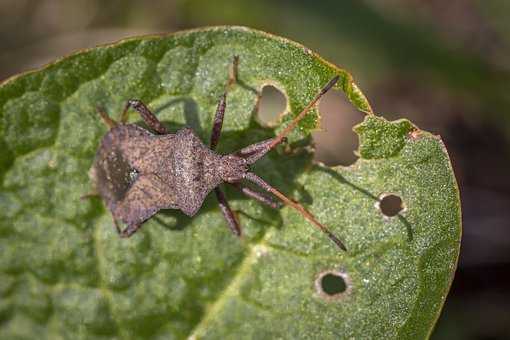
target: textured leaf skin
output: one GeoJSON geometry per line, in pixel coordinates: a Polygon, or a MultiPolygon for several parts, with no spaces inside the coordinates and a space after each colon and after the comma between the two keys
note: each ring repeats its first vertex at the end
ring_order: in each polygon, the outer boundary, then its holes
{"type": "MultiPolygon", "coordinates": [[[[220,27],[184,32],[169,36],[137,38],[85,51],[63,59],[43,69],[8,80],[0,88],[0,282],[0,338],[129,339],[147,338],[178,339],[189,337],[209,339],[236,338],[421,338],[429,336],[449,289],[458,258],[461,228],[459,194],[446,149],[438,137],[419,130],[406,120],[388,122],[371,114],[370,106],[349,75],[298,44],[257,31],[238,27],[220,27]],[[257,94],[265,83],[275,84],[287,94],[289,110],[295,115],[334,74],[342,75],[339,87],[357,108],[367,113],[365,121],[354,129],[360,136],[360,159],[350,167],[330,168],[314,163],[308,149],[296,148],[293,153],[273,152],[259,162],[254,171],[287,194],[299,199],[350,248],[348,254],[340,251],[292,210],[273,211],[228,190],[232,206],[239,211],[246,238],[239,240],[230,233],[212,197],[193,220],[176,211],[162,211],[129,240],[118,239],[110,217],[99,198],[81,202],[80,196],[91,190],[88,172],[100,139],[107,132],[94,109],[101,105],[115,118],[128,98],[139,98],[149,105],[172,131],[189,124],[207,141],[216,104],[226,82],[228,66],[234,54],[240,55],[239,84],[230,91],[220,151],[228,152],[275,134],[257,123],[255,109],[257,94]],[[326,300],[315,291],[315,278],[325,270],[343,271],[348,277],[348,290],[340,299],[326,300]],[[379,196],[389,192],[401,196],[406,208],[396,217],[384,217],[377,206],[379,196]]],[[[302,133],[316,126],[316,114],[302,124],[302,133]]]]}

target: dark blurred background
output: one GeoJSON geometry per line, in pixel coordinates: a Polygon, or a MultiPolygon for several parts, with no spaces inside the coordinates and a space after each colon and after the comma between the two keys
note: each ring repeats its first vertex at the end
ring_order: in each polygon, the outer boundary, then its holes
{"type": "MultiPolygon", "coordinates": [[[[293,39],[318,52],[325,58],[350,71],[371,102],[375,111],[390,119],[408,117],[421,128],[441,135],[449,150],[460,187],[463,207],[464,231],[459,267],[443,312],[433,335],[433,339],[510,339],[510,111],[509,83],[510,79],[510,0],[401,0],[315,1],[299,0],[277,1],[223,0],[209,1],[187,0],[162,1],[96,0],[0,0],[0,79],[40,66],[56,58],[76,50],[134,35],[173,31],[201,26],[232,24],[250,26],[293,39]]],[[[317,158],[330,165],[351,164],[356,158],[353,153],[357,146],[357,140],[350,128],[364,118],[362,114],[353,110],[340,93],[328,95],[320,104],[324,124],[329,130],[313,134],[318,145],[317,158]]],[[[265,119],[274,119],[282,104],[277,92],[268,89],[263,92],[262,107],[265,119]]]]}

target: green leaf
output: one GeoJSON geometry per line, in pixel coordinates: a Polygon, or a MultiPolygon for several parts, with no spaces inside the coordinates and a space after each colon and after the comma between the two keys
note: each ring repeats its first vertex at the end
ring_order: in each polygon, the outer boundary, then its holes
{"type": "MultiPolygon", "coordinates": [[[[10,79],[0,86],[0,181],[0,338],[120,338],[124,339],[235,338],[421,338],[429,336],[448,291],[456,267],[461,231],[459,194],[446,150],[439,137],[421,131],[406,120],[389,122],[372,114],[370,106],[350,75],[296,43],[242,27],[216,27],[163,36],[135,38],[77,53],[39,70],[10,79]],[[275,212],[233,191],[226,190],[232,206],[238,211],[245,235],[240,241],[230,233],[214,199],[208,198],[198,215],[191,219],[174,210],[162,211],[130,239],[120,239],[114,230],[112,220],[100,199],[80,200],[81,196],[92,190],[88,174],[100,139],[107,131],[95,110],[100,105],[115,119],[129,98],[137,98],[147,103],[173,132],[187,124],[207,140],[216,103],[224,88],[233,56],[240,55],[239,82],[230,90],[220,152],[228,152],[274,135],[275,131],[258,123],[255,105],[264,84],[274,84],[287,95],[289,116],[297,114],[333,75],[341,75],[338,87],[357,108],[367,113],[365,121],[355,128],[360,137],[360,158],[353,166],[330,168],[312,162],[311,150],[292,142],[293,150],[275,150],[257,163],[254,171],[285,193],[301,201],[348,246],[349,252],[342,252],[298,214],[287,207],[275,212]],[[389,192],[402,198],[404,209],[394,217],[383,215],[380,202],[389,192]],[[343,293],[326,294],[344,288],[343,293]]],[[[292,138],[310,142],[304,134],[316,125],[318,114],[314,111],[292,138]]],[[[132,123],[141,120],[133,113],[132,123]]]]}

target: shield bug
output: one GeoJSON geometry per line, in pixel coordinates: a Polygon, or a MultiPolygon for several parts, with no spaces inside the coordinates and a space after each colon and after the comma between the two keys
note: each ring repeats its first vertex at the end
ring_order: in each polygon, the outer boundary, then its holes
{"type": "MultiPolygon", "coordinates": [[[[253,144],[227,155],[220,155],[214,151],[220,139],[226,104],[227,90],[221,97],[215,114],[209,147],[204,144],[190,128],[184,128],[172,134],[140,100],[128,100],[119,122],[114,121],[103,110],[99,109],[99,114],[110,129],[101,141],[91,172],[91,176],[97,191],[112,214],[115,225],[121,237],[128,237],[135,233],[145,221],[162,209],[179,209],[190,217],[195,215],[210,192],[214,191],[221,210],[232,232],[238,236],[242,235],[239,223],[219,185],[225,183],[233,185],[249,197],[276,209],[280,205],[270,195],[274,196],[297,211],[331,239],[339,247],[345,251],[344,244],[300,204],[284,195],[250,170],[250,166],[267,153],[285,140],[286,136],[296,127],[298,123],[326,92],[335,85],[340,77],[336,76],[327,83],[314,98],[290,124],[276,137],[253,144]],[[134,124],[126,124],[129,108],[135,109],[154,133],[134,124]],[[259,192],[243,185],[244,181],[252,182],[266,193],[259,192]],[[122,231],[119,225],[119,221],[127,225],[122,231]]],[[[234,64],[229,76],[229,86],[236,81],[237,58],[234,58],[234,64]]]]}

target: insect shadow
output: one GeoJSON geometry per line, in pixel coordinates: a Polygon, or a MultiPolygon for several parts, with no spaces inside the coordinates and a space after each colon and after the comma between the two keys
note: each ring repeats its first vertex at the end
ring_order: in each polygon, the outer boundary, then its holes
{"type": "MultiPolygon", "coordinates": [[[[167,128],[171,133],[174,133],[185,126],[190,127],[198,134],[203,138],[206,137],[203,129],[200,123],[199,113],[199,109],[197,104],[192,98],[188,97],[181,97],[172,99],[165,103],[157,107],[154,111],[157,115],[158,114],[166,110],[179,105],[183,105],[183,113],[185,121],[185,125],[175,123],[166,121],[162,121],[167,128]]],[[[136,123],[146,127],[148,126],[141,120],[136,123]]]]}
{"type": "MultiPolygon", "coordinates": [[[[350,187],[371,199],[375,202],[380,202],[379,196],[378,197],[367,190],[349,181],[344,177],[340,174],[332,169],[321,166],[316,168],[320,171],[324,172],[331,176],[335,179],[341,184],[346,185],[350,187]]],[[[414,236],[413,228],[411,224],[402,214],[399,213],[396,215],[400,222],[405,226],[407,235],[407,239],[410,243],[413,240],[414,236]]]]}

